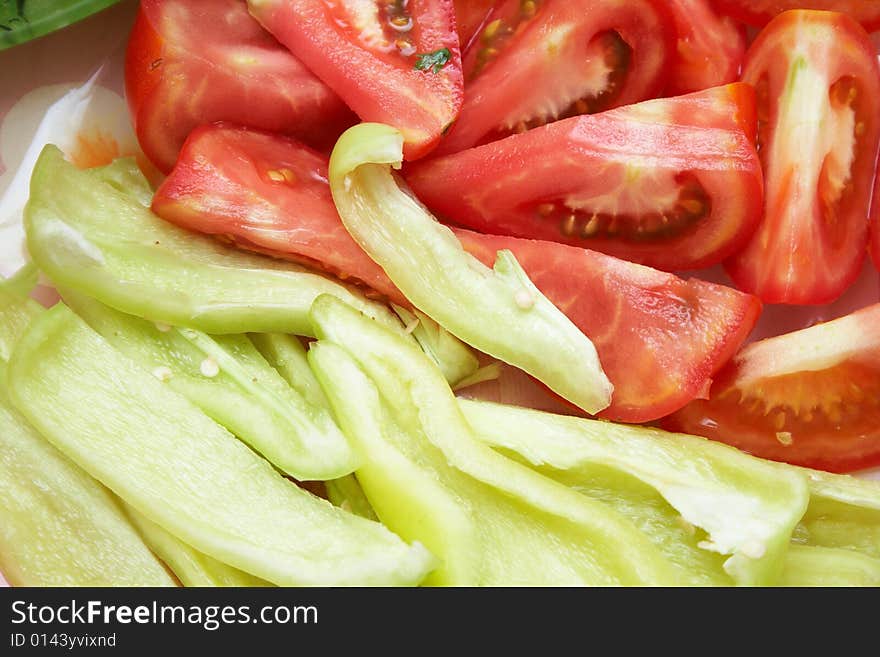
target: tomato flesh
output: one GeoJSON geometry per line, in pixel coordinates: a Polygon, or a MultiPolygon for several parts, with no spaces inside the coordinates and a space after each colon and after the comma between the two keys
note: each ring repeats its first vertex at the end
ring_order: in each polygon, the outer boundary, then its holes
{"type": "Polygon", "coordinates": [[[223,120],[294,135],[318,148],[329,148],[342,131],[356,120],[338,96],[311,73],[252,18],[242,0],[144,0],[141,4],[126,54],[126,92],[138,139],[145,153],[158,168],[166,172],[170,170],[185,139],[191,130],[200,124],[223,120]]]}
{"type": "Polygon", "coordinates": [[[651,101],[594,115],[572,118],[480,147],[413,165],[407,171],[407,179],[421,200],[448,222],[483,232],[559,242],[584,247],[664,270],[696,269],[719,263],[745,244],[760,219],[762,192],[760,163],[751,140],[755,130],[754,95],[747,85],[736,84],[678,98],[651,101]]]}
{"type": "Polygon", "coordinates": [[[200,232],[215,235],[249,250],[284,254],[286,258],[308,266],[316,266],[341,278],[355,275],[360,282],[400,304],[408,303],[382,271],[349,236],[337,214],[328,185],[327,157],[291,139],[225,124],[199,127],[185,143],[176,166],[154,196],[153,209],[158,215],[200,232]]]}
{"type": "Polygon", "coordinates": [[[405,135],[405,159],[416,159],[431,151],[459,113],[463,94],[460,48],[456,31],[452,0],[298,0],[248,0],[251,13],[319,77],[339,94],[362,119],[393,125],[405,135]]]}
{"type": "MultiPolygon", "coordinates": [[[[753,297],[719,285],[677,277],[583,249],[545,242],[492,236],[459,230],[455,232],[466,249],[489,266],[493,264],[497,250],[509,248],[541,291],[594,341],[606,372],[616,388],[611,406],[602,416],[621,421],[640,422],[660,418],[685,404],[704,391],[711,377],[743,343],[760,314],[760,303],[753,297]]],[[[241,246],[319,266],[346,278],[359,280],[386,296],[402,302],[400,293],[346,232],[332,202],[326,180],[327,159],[284,138],[227,126],[210,126],[194,132],[183,149],[177,166],[156,193],[152,209],[165,219],[197,231],[223,236],[241,246]]]]}
{"type": "Polygon", "coordinates": [[[451,153],[517,133],[566,117],[596,112],[652,97],[662,90],[667,66],[674,50],[674,29],[666,6],[653,0],[635,0],[625,3],[608,0],[573,2],[569,0],[506,1],[497,4],[464,55],[466,94],[459,120],[440,146],[439,153],[451,153]]]}
{"type": "Polygon", "coordinates": [[[880,271],[880,176],[876,176],[875,185],[872,203],[871,240],[871,254],[873,262],[878,271],[880,271]]]}
{"type": "Polygon", "coordinates": [[[495,0],[454,0],[456,23],[461,49],[465,50],[486,22],[488,16],[495,4],[495,0]]]}
{"type": "Polygon", "coordinates": [[[844,13],[859,22],[868,31],[880,29],[880,4],[874,0],[711,0],[719,11],[753,26],[761,27],[767,24],[777,15],[787,10],[804,9],[823,10],[844,13]]]}
{"type": "Polygon", "coordinates": [[[745,348],[718,375],[712,385],[709,399],[695,401],[662,422],[666,428],[701,435],[730,444],[761,457],[836,472],[845,472],[880,465],[880,308],[878,304],[825,324],[754,343],[745,348]]]}
{"type": "Polygon", "coordinates": [[[734,82],[738,79],[746,49],[746,33],[730,18],[716,14],[708,0],[668,0],[667,4],[673,14],[677,35],[677,47],[665,93],[670,96],[686,94],[734,82]]]}
{"type": "Polygon", "coordinates": [[[855,280],[861,268],[867,245],[867,215],[880,137],[880,117],[876,111],[880,98],[880,70],[872,44],[862,27],[844,15],[816,11],[791,11],[780,15],[769,24],[749,49],[742,79],[756,87],[759,124],[758,145],[764,171],[766,195],[763,222],[746,248],[727,263],[727,270],[740,289],[757,294],[766,303],[821,304],[832,302],[855,280]]]}

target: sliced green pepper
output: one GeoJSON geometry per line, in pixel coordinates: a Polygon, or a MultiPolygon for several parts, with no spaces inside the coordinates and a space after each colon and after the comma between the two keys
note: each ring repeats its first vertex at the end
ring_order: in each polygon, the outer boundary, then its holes
{"type": "Polygon", "coordinates": [[[410,332],[426,354],[438,365],[446,379],[453,388],[476,373],[479,368],[479,360],[470,348],[426,315],[415,309],[411,310],[394,305],[394,310],[406,327],[406,331],[410,332]]]}
{"type": "Polygon", "coordinates": [[[145,541],[155,553],[162,559],[184,586],[189,587],[260,587],[271,586],[266,581],[227,565],[199,552],[175,537],[132,508],[128,506],[125,510],[133,524],[137,527],[145,541]]]}
{"type": "Polygon", "coordinates": [[[65,161],[57,147],[46,146],[36,164],[31,181],[31,195],[24,215],[28,247],[35,262],[56,284],[88,295],[118,310],[147,319],[219,334],[275,331],[300,334],[309,332],[308,310],[315,297],[324,292],[340,297],[372,316],[379,317],[393,326],[399,321],[382,305],[368,300],[352,288],[291,264],[222,246],[212,238],[193,234],[161,220],[143,206],[144,189],[122,190],[117,179],[127,180],[133,176],[130,162],[120,161],[105,169],[82,171],[65,161]]]}
{"type": "Polygon", "coordinates": [[[469,424],[480,438],[492,446],[517,453],[543,473],[625,511],[624,506],[643,517],[638,523],[684,573],[712,575],[711,564],[699,553],[708,551],[727,556],[723,568],[737,584],[768,585],[778,581],[793,530],[808,506],[808,487],[802,474],[744,454],[722,444],[690,436],[668,434],[658,430],[569,417],[490,403],[461,400],[460,404],[469,424]],[[632,503],[639,495],[643,498],[640,504],[632,503]]]}
{"type": "Polygon", "coordinates": [[[49,441],[143,515],[201,553],[279,585],[417,584],[429,570],[434,560],[422,546],[409,546],[381,525],[344,512],[284,479],[265,461],[187,401],[116,350],[61,303],[34,321],[18,344],[10,364],[10,393],[15,405],[49,441]]]}
{"type": "Polygon", "coordinates": [[[5,362],[0,360],[0,510],[0,571],[13,586],[173,586],[174,582],[146,546],[113,497],[96,481],[47,442],[12,407],[7,396],[5,362]]]}
{"type": "Polygon", "coordinates": [[[300,480],[322,480],[340,477],[352,472],[358,464],[357,456],[325,407],[310,404],[269,365],[245,335],[236,335],[212,337],[194,330],[162,326],[119,312],[81,294],[61,291],[65,302],[112,345],[201,409],[210,417],[239,437],[282,471],[300,480]]]}
{"type": "Polygon", "coordinates": [[[42,307],[34,301],[19,294],[17,288],[0,283],[0,360],[8,361],[11,356],[15,344],[33,319],[42,311],[42,307]]]}
{"type": "Polygon", "coordinates": [[[453,233],[434,219],[421,204],[401,188],[391,172],[391,166],[401,166],[403,137],[396,129],[380,124],[361,124],[348,130],[338,141],[330,160],[329,177],[333,197],[346,228],[413,304],[454,335],[483,352],[527,371],[566,399],[589,412],[596,413],[610,404],[612,386],[603,372],[593,343],[535,287],[510,251],[499,251],[494,269],[489,269],[464,250],[453,233]]]}
{"type": "Polygon", "coordinates": [[[357,472],[358,480],[381,521],[406,538],[424,543],[444,561],[428,580],[432,584],[474,585],[551,584],[671,584],[677,581],[671,568],[656,549],[631,523],[614,511],[492,451],[474,438],[441,371],[416,345],[372,321],[333,297],[321,296],[311,312],[320,341],[309,351],[309,359],[344,429],[361,449],[365,463],[357,472]]]}
{"type": "Polygon", "coordinates": [[[850,550],[800,545],[791,545],[788,552],[780,584],[787,587],[828,587],[857,586],[876,587],[880,586],[880,560],[850,550]]]}
{"type": "Polygon", "coordinates": [[[357,479],[353,474],[348,476],[325,482],[328,498],[333,504],[357,515],[373,520],[379,520],[357,479]]]}
{"type": "Polygon", "coordinates": [[[9,278],[4,280],[0,277],[0,288],[5,289],[6,291],[19,296],[28,296],[38,283],[39,277],[39,270],[34,263],[28,263],[9,278]]]}
{"type": "Polygon", "coordinates": [[[297,337],[284,334],[266,334],[254,333],[249,336],[251,341],[267,362],[280,374],[283,379],[309,403],[329,410],[329,404],[319,383],[312,372],[308,363],[306,350],[297,337]]]}
{"type": "Polygon", "coordinates": [[[847,476],[809,470],[800,470],[807,478],[811,493],[810,504],[795,533],[795,541],[805,545],[851,550],[876,559],[880,559],[880,483],[847,476]]]}

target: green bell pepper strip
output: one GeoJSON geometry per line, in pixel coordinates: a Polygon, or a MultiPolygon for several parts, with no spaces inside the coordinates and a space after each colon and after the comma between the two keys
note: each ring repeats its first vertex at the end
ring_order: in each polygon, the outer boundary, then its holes
{"type": "Polygon", "coordinates": [[[248,335],[251,341],[266,361],[278,372],[280,376],[310,404],[329,410],[329,404],[319,383],[312,372],[307,359],[307,353],[305,348],[297,337],[284,334],[265,334],[256,333],[248,335]]]}
{"type": "Polygon", "coordinates": [[[880,560],[850,550],[802,545],[790,545],[779,586],[788,587],[830,587],[853,586],[876,587],[880,586],[880,560]]]}
{"type": "MultiPolygon", "coordinates": [[[[330,405],[308,362],[307,351],[297,337],[281,334],[250,334],[250,339],[264,357],[292,387],[296,388],[310,403],[330,411],[330,405]]],[[[379,520],[353,473],[343,477],[325,481],[325,487],[328,499],[336,506],[370,520],[379,520]]]]}
{"type": "Polygon", "coordinates": [[[378,517],[354,474],[348,476],[325,482],[328,498],[334,505],[352,513],[371,520],[378,520],[378,517]]]}
{"type": "Polygon", "coordinates": [[[152,551],[162,559],[184,586],[189,587],[262,587],[271,586],[268,582],[220,562],[192,548],[169,533],[129,506],[124,509],[132,523],[139,531],[141,535],[152,551]]]}
{"type": "Polygon", "coordinates": [[[415,309],[411,310],[395,305],[391,306],[405,326],[424,351],[440,368],[449,384],[454,388],[462,382],[475,374],[479,368],[479,359],[469,347],[426,315],[415,309]]]}
{"type": "Polygon", "coordinates": [[[330,160],[329,179],[334,200],[345,227],[412,303],[458,338],[487,354],[525,370],[567,400],[593,414],[609,406],[613,387],[603,372],[593,343],[535,287],[510,251],[499,251],[492,270],[465,251],[452,231],[435,220],[426,209],[402,188],[390,170],[401,165],[403,137],[396,129],[380,124],[361,124],[346,131],[337,142],[330,160]]]}
{"type": "Polygon", "coordinates": [[[0,571],[12,586],[174,586],[174,582],[148,548],[107,490],[40,436],[11,405],[6,391],[6,364],[0,359],[0,514],[0,571]]]}
{"type": "Polygon", "coordinates": [[[61,152],[54,146],[46,146],[37,162],[31,180],[31,195],[24,214],[28,248],[35,262],[57,285],[84,293],[120,311],[154,321],[193,328],[214,334],[261,332],[309,333],[308,310],[315,297],[325,292],[340,297],[370,315],[396,326],[400,323],[386,307],[368,300],[353,288],[286,262],[225,247],[214,239],[188,232],[161,220],[142,205],[144,190],[124,191],[108,180],[132,178],[131,162],[122,161],[103,169],[82,171],[65,161],[61,152]]]}
{"type": "Polygon", "coordinates": [[[805,545],[850,550],[880,560],[880,483],[861,479],[846,475],[839,475],[798,468],[807,478],[811,493],[810,505],[795,532],[794,540],[805,545]]]}
{"type": "Polygon", "coordinates": [[[28,296],[37,285],[39,280],[39,270],[34,263],[28,263],[9,278],[4,280],[0,277],[0,287],[13,294],[20,296],[28,296]]]}
{"type": "Polygon", "coordinates": [[[34,301],[19,293],[19,289],[13,285],[8,285],[8,281],[0,284],[0,360],[8,361],[16,343],[20,337],[25,331],[32,320],[42,312],[42,307],[34,301]]]}
{"type": "Polygon", "coordinates": [[[744,585],[769,585],[778,581],[793,530],[806,511],[809,495],[806,480],[800,473],[744,454],[725,445],[690,436],[669,434],[658,430],[569,417],[492,403],[460,400],[465,417],[476,434],[489,445],[519,454],[541,471],[566,484],[607,499],[628,486],[626,479],[650,486],[678,513],[680,522],[651,523],[641,523],[647,533],[664,546],[664,551],[686,571],[688,563],[675,557],[684,555],[686,544],[693,559],[695,547],[727,556],[723,567],[736,583],[744,585]],[[691,532],[681,535],[681,525],[704,531],[707,536],[691,532]],[[601,495],[598,489],[608,489],[608,495],[601,495]]]}
{"type": "Polygon", "coordinates": [[[114,310],[84,295],[62,290],[62,296],[69,307],[112,345],[201,409],[206,414],[253,448],[283,472],[301,481],[337,478],[353,472],[358,464],[357,456],[325,407],[310,404],[269,365],[245,335],[236,335],[211,337],[195,330],[166,327],[114,310]]]}
{"type": "Polygon", "coordinates": [[[272,466],[191,404],[107,343],[62,303],[35,320],[18,344],[10,362],[10,395],[17,408],[49,441],[143,515],[195,549],[219,561],[279,585],[411,585],[420,582],[435,562],[421,545],[409,546],[381,525],[344,512],[284,479],[272,466]]]}
{"type": "Polygon", "coordinates": [[[655,547],[627,520],[610,509],[493,452],[474,438],[441,371],[415,344],[373,322],[335,298],[324,296],[317,299],[311,312],[320,341],[309,351],[309,359],[344,431],[357,443],[365,461],[356,476],[381,521],[409,540],[420,540],[444,561],[427,582],[454,585],[676,584],[674,573],[655,547]]]}

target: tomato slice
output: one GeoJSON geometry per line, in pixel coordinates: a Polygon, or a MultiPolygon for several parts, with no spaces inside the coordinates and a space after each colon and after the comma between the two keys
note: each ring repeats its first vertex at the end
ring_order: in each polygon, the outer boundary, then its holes
{"type": "Polygon", "coordinates": [[[489,14],[496,3],[495,0],[454,0],[456,23],[461,49],[464,51],[486,22],[489,14]]]}
{"type": "Polygon", "coordinates": [[[763,222],[747,247],[727,263],[727,270],[739,288],[757,294],[766,303],[821,304],[836,300],[857,277],[866,251],[869,205],[880,136],[880,70],[870,38],[858,24],[844,15],[817,11],[794,11],[781,14],[764,29],[749,49],[742,79],[757,88],[759,128],[758,145],[764,171],[766,192],[763,222]]]}
{"type": "Polygon", "coordinates": [[[223,120],[294,135],[319,148],[329,148],[343,130],[357,120],[338,97],[257,23],[249,14],[243,0],[143,0],[128,44],[125,73],[127,97],[140,144],[151,161],[165,173],[170,170],[187,135],[199,124],[223,120]]]}
{"type": "Polygon", "coordinates": [[[405,135],[405,159],[417,159],[433,149],[442,135],[457,117],[463,98],[461,58],[452,0],[249,0],[248,4],[253,15],[317,75],[340,95],[363,120],[393,125],[405,135]]]}
{"type": "Polygon", "coordinates": [[[750,138],[754,133],[754,94],[748,85],[735,84],[680,98],[655,100],[590,116],[576,117],[469,150],[415,164],[408,169],[407,180],[421,200],[447,221],[483,232],[552,241],[589,248],[668,271],[701,268],[720,262],[745,244],[760,220],[762,192],[760,163],[750,138]]]}
{"type": "Polygon", "coordinates": [[[880,303],[830,322],[751,344],[741,351],[719,374],[712,385],[709,400],[697,400],[662,422],[666,428],[701,435],[727,443],[762,457],[835,472],[844,472],[880,465],[880,303]]]}
{"type": "Polygon", "coordinates": [[[880,29],[880,4],[875,0],[711,0],[719,11],[751,25],[760,27],[766,25],[777,15],[787,10],[800,9],[807,9],[833,11],[846,14],[862,24],[868,31],[880,29]]]}
{"type": "Polygon", "coordinates": [[[496,5],[476,39],[472,40],[464,59],[466,90],[465,101],[455,126],[440,147],[439,153],[450,153],[482,144],[562,118],[598,111],[639,101],[657,95],[664,86],[666,69],[674,52],[675,36],[671,18],[665,5],[658,0],[594,0],[573,2],[569,0],[504,0],[496,5]]]}
{"type": "Polygon", "coordinates": [[[873,262],[877,270],[880,271],[880,174],[875,179],[875,185],[872,203],[871,236],[871,254],[873,262]]]}
{"type": "MultiPolygon", "coordinates": [[[[539,289],[594,341],[606,372],[615,386],[613,404],[602,416],[622,421],[639,422],[655,419],[681,407],[706,389],[711,377],[743,343],[760,314],[760,303],[753,297],[720,285],[680,278],[590,251],[552,243],[491,236],[460,230],[455,231],[468,251],[490,266],[498,249],[511,249],[539,289]]],[[[392,299],[407,303],[381,269],[364,253],[345,230],[333,204],[326,178],[327,158],[285,138],[223,125],[201,128],[190,136],[173,171],[156,193],[152,207],[157,214],[183,227],[227,238],[240,246],[321,267],[341,276],[358,280],[392,299]]]]}
{"type": "Polygon", "coordinates": [[[746,32],[730,18],[717,15],[708,0],[666,0],[673,16],[677,35],[677,46],[665,92],[668,95],[681,95],[731,83],[738,80],[746,49],[746,32]]]}
{"type": "Polygon", "coordinates": [[[328,183],[328,158],[291,139],[225,124],[197,128],[185,143],[176,166],[154,196],[153,209],[158,215],[199,232],[216,235],[245,248],[276,255],[325,270],[341,278],[353,277],[396,303],[407,305],[407,301],[378,266],[348,234],[335,208],[328,183]]]}

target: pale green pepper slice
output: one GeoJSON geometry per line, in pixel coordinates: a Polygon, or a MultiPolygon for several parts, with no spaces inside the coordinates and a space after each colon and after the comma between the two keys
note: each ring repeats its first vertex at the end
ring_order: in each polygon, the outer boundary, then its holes
{"type": "Polygon", "coordinates": [[[132,523],[136,526],[144,540],[153,552],[158,555],[185,587],[260,587],[271,586],[266,581],[220,562],[192,548],[129,506],[125,510],[132,523]]]}
{"type": "Polygon", "coordinates": [[[403,137],[396,129],[380,124],[361,124],[346,131],[337,143],[330,160],[329,177],[333,197],[346,228],[413,304],[458,338],[487,354],[525,370],[567,400],[593,414],[609,406],[613,387],[603,372],[593,343],[535,287],[510,251],[499,251],[493,270],[466,252],[450,229],[437,222],[423,206],[402,188],[390,170],[401,165],[403,137]]]}
{"type": "Polygon", "coordinates": [[[317,299],[311,313],[320,341],[309,351],[309,359],[342,427],[357,444],[365,461],[356,476],[381,521],[405,538],[422,542],[444,561],[427,582],[448,585],[479,585],[674,584],[678,580],[661,554],[628,520],[609,508],[548,479],[480,444],[473,436],[441,371],[415,344],[373,322],[338,300],[325,296],[317,299]]]}
{"type": "Polygon", "coordinates": [[[24,214],[28,248],[36,264],[58,285],[86,294],[113,308],[142,318],[214,333],[277,332],[305,334],[309,331],[308,310],[315,297],[325,292],[339,297],[361,310],[396,326],[399,322],[385,306],[368,300],[355,289],[288,263],[226,247],[211,238],[191,233],[161,220],[143,205],[144,187],[127,192],[118,181],[136,177],[130,162],[122,161],[103,169],[82,171],[66,161],[55,146],[46,146],[35,166],[31,182],[31,195],[24,214]]]}
{"type": "Polygon", "coordinates": [[[880,559],[880,483],[848,476],[803,469],[799,469],[807,478],[811,493],[810,505],[795,532],[794,540],[798,543],[813,546],[844,549],[857,552],[875,559],[880,559]]]}
{"type": "Polygon", "coordinates": [[[795,544],[790,546],[779,585],[787,587],[850,587],[854,586],[873,587],[880,587],[880,559],[875,559],[853,551],[842,549],[800,545],[795,544]]]}
{"type": "Polygon", "coordinates": [[[409,310],[400,306],[393,305],[392,307],[403,323],[406,331],[412,335],[424,351],[440,368],[446,379],[453,388],[474,375],[479,368],[479,360],[472,350],[465,344],[438,324],[428,316],[416,309],[409,310]]]}
{"type": "Polygon", "coordinates": [[[5,282],[0,285],[0,360],[8,361],[11,356],[15,344],[33,319],[42,311],[42,307],[34,301],[19,293],[19,289],[5,282]]]}
{"type": "Polygon", "coordinates": [[[188,399],[210,417],[236,435],[281,470],[299,480],[322,480],[340,477],[352,472],[358,464],[357,456],[325,407],[309,403],[277,373],[244,335],[212,336],[193,330],[159,325],[119,312],[83,295],[62,290],[64,301],[96,331],[117,349],[139,364],[148,372],[188,399]]]}
{"type": "Polygon", "coordinates": [[[254,333],[249,336],[252,342],[267,362],[279,373],[281,377],[309,403],[329,410],[329,404],[319,383],[312,372],[307,359],[307,353],[305,348],[297,337],[284,334],[266,334],[254,333]]]}
{"type": "Polygon", "coordinates": [[[40,436],[10,404],[6,389],[6,364],[0,359],[0,508],[0,571],[12,586],[173,586],[174,582],[148,548],[107,490],[40,436]]]}
{"type": "Polygon", "coordinates": [[[37,286],[39,278],[39,270],[34,263],[28,263],[9,278],[4,280],[0,277],[0,287],[13,294],[24,297],[29,295],[33,289],[37,286]]]}
{"type": "Polygon", "coordinates": [[[10,362],[10,393],[15,405],[49,441],[143,515],[195,549],[219,561],[279,585],[407,585],[419,583],[435,561],[421,545],[409,546],[381,525],[340,510],[284,479],[265,461],[187,401],[116,350],[61,303],[35,320],[18,344],[10,362]]]}
{"type": "Polygon", "coordinates": [[[377,516],[355,475],[348,476],[325,482],[328,499],[335,505],[354,514],[373,520],[379,520],[377,516]]]}
{"type": "Polygon", "coordinates": [[[732,448],[700,438],[663,432],[655,429],[561,416],[533,410],[461,399],[462,412],[477,435],[489,445],[516,453],[547,475],[616,506],[629,505],[632,511],[652,520],[639,522],[643,529],[684,572],[712,571],[701,551],[724,555],[724,569],[735,583],[746,585],[771,585],[779,579],[793,530],[807,508],[809,494],[805,478],[798,472],[744,454],[732,448]],[[657,497],[666,502],[665,519],[657,515],[657,497]],[[633,492],[641,490],[642,506],[632,504],[633,492]]]}

